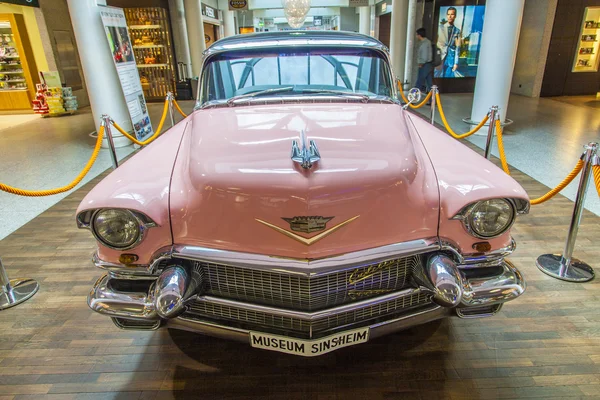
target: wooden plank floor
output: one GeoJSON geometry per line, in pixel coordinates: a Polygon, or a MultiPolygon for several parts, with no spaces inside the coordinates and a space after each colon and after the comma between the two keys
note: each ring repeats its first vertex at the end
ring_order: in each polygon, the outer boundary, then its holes
{"type": "MultiPolygon", "coordinates": [[[[95,245],[90,233],[76,229],[74,218],[75,209],[87,191],[97,183],[99,177],[0,242],[0,252],[10,276],[35,278],[41,285],[40,293],[20,306],[0,312],[0,400],[33,399],[164,399],[168,398],[313,399],[387,399],[600,398],[600,280],[580,284],[560,282],[537,271],[534,262],[539,253],[562,251],[573,203],[560,196],[543,205],[535,206],[529,216],[521,217],[513,230],[519,246],[512,259],[528,280],[528,291],[493,318],[472,320],[450,319],[432,323],[313,359],[298,358],[277,353],[252,349],[247,345],[177,331],[135,332],[118,330],[109,319],[89,311],[85,297],[101,271],[91,266],[90,257],[95,245]]],[[[581,228],[575,254],[600,269],[600,218],[586,211],[581,228]]],[[[548,189],[526,176],[515,171],[514,175],[534,198],[548,189]]]]}

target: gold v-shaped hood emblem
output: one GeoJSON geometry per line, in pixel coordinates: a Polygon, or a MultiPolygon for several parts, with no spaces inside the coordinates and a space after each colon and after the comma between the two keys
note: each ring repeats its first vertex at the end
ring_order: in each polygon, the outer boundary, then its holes
{"type": "Polygon", "coordinates": [[[281,233],[308,246],[312,245],[322,239],[339,229],[360,217],[360,215],[351,218],[338,224],[323,232],[310,238],[306,238],[295,233],[291,232],[267,222],[259,219],[255,219],[256,221],[269,227],[280,233],[281,233]]]}

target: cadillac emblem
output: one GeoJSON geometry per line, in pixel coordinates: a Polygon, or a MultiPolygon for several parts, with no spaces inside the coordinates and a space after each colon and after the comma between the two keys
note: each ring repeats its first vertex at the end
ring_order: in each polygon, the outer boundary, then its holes
{"type": "Polygon", "coordinates": [[[308,238],[275,225],[260,219],[254,219],[258,222],[280,233],[304,244],[309,246],[321,240],[346,225],[354,221],[361,216],[357,215],[342,222],[326,230],[326,224],[335,217],[307,216],[298,216],[291,218],[282,218],[289,223],[292,231],[308,233],[323,231],[308,238]]]}
{"type": "Polygon", "coordinates": [[[309,233],[326,230],[326,223],[335,217],[309,216],[298,216],[291,218],[281,218],[289,223],[292,231],[307,233],[309,233]]]}

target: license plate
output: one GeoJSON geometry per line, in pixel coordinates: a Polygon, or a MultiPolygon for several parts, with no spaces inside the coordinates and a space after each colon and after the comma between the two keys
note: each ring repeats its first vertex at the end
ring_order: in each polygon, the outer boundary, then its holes
{"type": "Polygon", "coordinates": [[[250,332],[250,343],[252,347],[281,352],[296,355],[308,357],[318,356],[345,347],[367,342],[369,338],[369,328],[367,327],[338,333],[324,338],[312,340],[305,340],[282,336],[268,334],[260,332],[250,332]]]}

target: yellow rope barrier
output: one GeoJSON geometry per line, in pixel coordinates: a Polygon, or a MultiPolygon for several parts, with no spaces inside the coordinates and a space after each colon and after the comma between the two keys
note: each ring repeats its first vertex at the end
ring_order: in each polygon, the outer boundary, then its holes
{"type": "Polygon", "coordinates": [[[412,109],[416,109],[421,107],[427,103],[427,101],[429,101],[432,95],[432,91],[430,91],[422,102],[416,105],[411,104],[408,99],[404,96],[404,94],[402,90],[399,90],[399,91],[404,102],[408,104],[412,109]]]}
{"type": "Polygon", "coordinates": [[[510,176],[510,172],[506,158],[503,141],[503,130],[501,125],[500,120],[496,120],[495,123],[496,130],[498,142],[498,147],[502,169],[510,176]]]}
{"type": "Polygon", "coordinates": [[[153,141],[159,136],[162,129],[167,116],[168,110],[168,100],[166,100],[164,105],[163,112],[161,119],[157,128],[153,136],[144,141],[140,141],[138,140],[123,129],[115,122],[111,121],[112,125],[124,136],[136,144],[143,146],[147,145],[153,141]]]}
{"type": "Polygon", "coordinates": [[[436,97],[437,105],[439,110],[440,116],[444,125],[450,134],[452,136],[456,139],[463,139],[467,137],[472,135],[481,129],[489,119],[489,115],[486,115],[482,121],[470,131],[463,134],[456,134],[451,128],[448,123],[443,110],[439,93],[436,93],[436,97]]]}
{"type": "Polygon", "coordinates": [[[82,181],[82,180],[87,174],[95,162],[101,148],[105,128],[104,126],[100,126],[95,147],[91,156],[83,170],[80,173],[70,184],[59,188],[47,190],[38,191],[26,190],[17,188],[1,183],[0,184],[0,190],[17,195],[31,197],[37,197],[53,195],[69,191],[82,181]]]}
{"type": "Polygon", "coordinates": [[[592,168],[595,185],[599,196],[600,196],[600,165],[594,165],[592,168]]]}
{"type": "Polygon", "coordinates": [[[172,101],[177,111],[185,118],[188,116],[182,111],[182,110],[176,100],[173,97],[172,101]]]}
{"type": "Polygon", "coordinates": [[[571,183],[574,178],[578,175],[582,168],[584,164],[583,160],[579,160],[575,167],[567,177],[556,187],[544,195],[538,198],[530,200],[530,205],[536,205],[545,202],[553,197],[565,188],[569,184],[571,183]]]}

